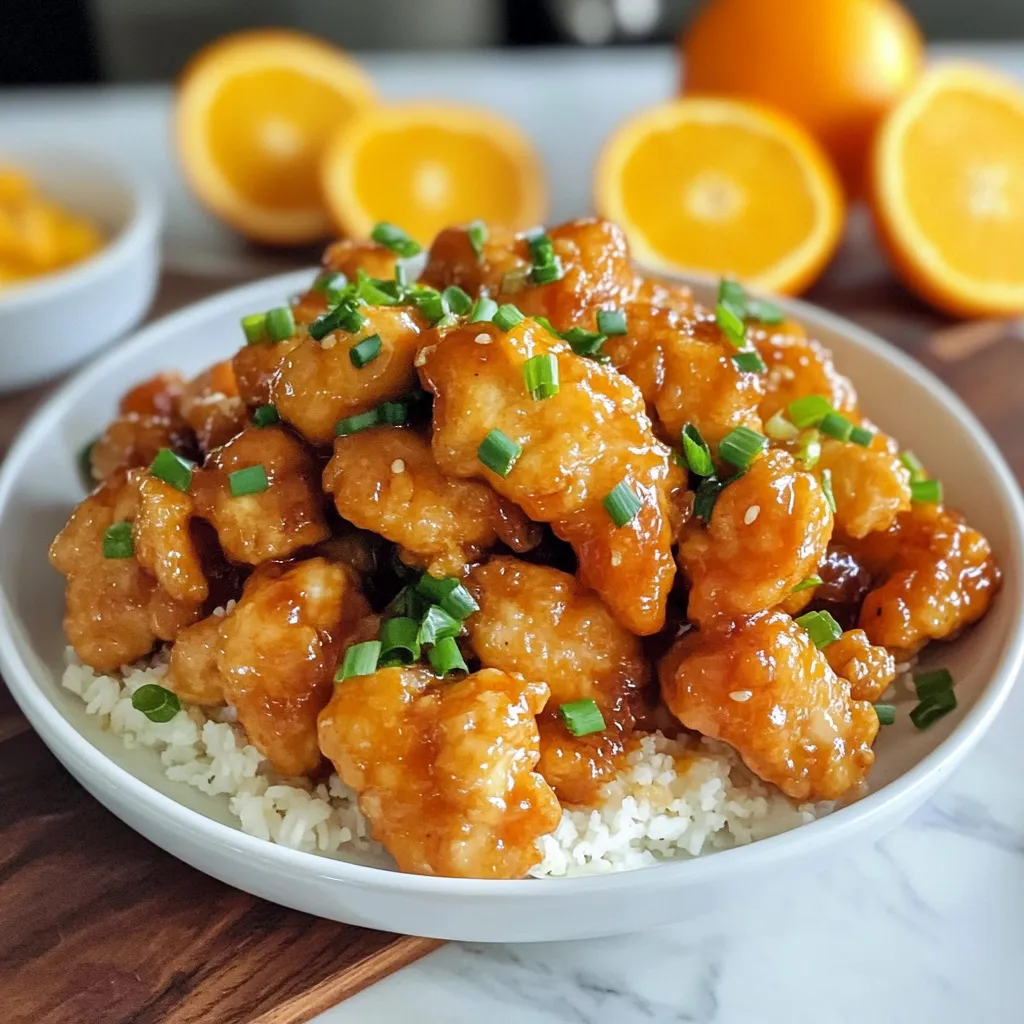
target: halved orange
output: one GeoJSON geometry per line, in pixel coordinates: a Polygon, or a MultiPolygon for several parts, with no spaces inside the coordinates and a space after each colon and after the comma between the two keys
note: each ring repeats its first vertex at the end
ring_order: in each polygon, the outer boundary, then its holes
{"type": "Polygon", "coordinates": [[[654,269],[671,272],[692,271],[735,276],[757,290],[794,294],[809,286],[823,269],[838,243],[843,225],[844,202],[838,178],[820,147],[802,127],[785,115],[746,102],[707,98],[684,98],[643,111],[620,126],[603,147],[595,173],[595,204],[599,213],[623,225],[638,261],[654,269]]]}
{"type": "Polygon", "coordinates": [[[338,49],[312,37],[288,30],[239,32],[205,48],[186,67],[177,85],[176,130],[178,152],[187,180],[205,205],[248,237],[271,244],[292,244],[314,241],[330,233],[330,219],[321,194],[319,168],[324,146],[336,129],[374,101],[374,89],[367,75],[338,49]]]}
{"type": "Polygon", "coordinates": [[[955,64],[932,69],[887,118],[876,141],[872,170],[873,209],[880,234],[895,267],[909,288],[937,307],[958,316],[1007,316],[1024,311],[1024,91],[1017,84],[982,67],[955,64]]]}
{"type": "Polygon", "coordinates": [[[449,103],[405,103],[365,110],[338,130],[327,147],[322,166],[323,191],[337,227],[350,237],[365,237],[380,220],[397,224],[425,245],[444,227],[478,219],[520,230],[543,221],[547,200],[542,167],[535,149],[516,126],[492,112],[449,103]]]}

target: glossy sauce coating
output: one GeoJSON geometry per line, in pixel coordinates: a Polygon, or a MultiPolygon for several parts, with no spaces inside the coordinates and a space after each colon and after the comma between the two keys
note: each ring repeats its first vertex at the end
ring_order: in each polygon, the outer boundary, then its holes
{"type": "Polygon", "coordinates": [[[884,647],[872,645],[862,629],[844,631],[841,637],[824,648],[825,657],[836,674],[850,682],[852,699],[876,703],[896,677],[896,662],[891,653],[884,647]]]}
{"type": "Polygon", "coordinates": [[[370,821],[373,836],[386,846],[401,870],[418,874],[481,878],[519,878],[541,859],[534,841],[554,829],[560,818],[560,805],[548,784],[534,770],[539,759],[536,717],[548,698],[547,685],[486,669],[454,683],[439,682],[424,668],[387,668],[370,675],[351,678],[336,686],[330,703],[320,716],[320,744],[344,782],[358,792],[360,808],[370,821]]]}
{"type": "Polygon", "coordinates": [[[115,418],[91,447],[89,457],[91,477],[96,481],[104,480],[121,470],[148,466],[163,447],[185,452],[191,450],[193,443],[192,435],[182,423],[162,414],[128,412],[115,418]]]}
{"type": "Polygon", "coordinates": [[[178,410],[182,418],[194,432],[201,451],[205,453],[229,441],[247,425],[249,416],[245,403],[240,396],[231,360],[227,360],[216,364],[185,384],[178,399],[178,410]]]}

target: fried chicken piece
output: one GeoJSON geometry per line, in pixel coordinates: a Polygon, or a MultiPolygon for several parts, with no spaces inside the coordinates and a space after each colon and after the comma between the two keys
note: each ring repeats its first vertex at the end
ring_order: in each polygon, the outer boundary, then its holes
{"type": "Polygon", "coordinates": [[[717,616],[735,620],[775,606],[800,582],[814,572],[824,556],[832,531],[832,515],[819,482],[809,473],[798,470],[792,457],[781,450],[772,450],[756,459],[748,471],[721,491],[707,526],[694,518],[684,528],[678,553],[679,563],[690,583],[688,618],[704,626],[717,616]]]}
{"type": "Polygon", "coordinates": [[[900,514],[890,529],[869,534],[854,549],[858,557],[876,574],[876,582],[862,604],[859,623],[873,644],[885,646],[902,661],[914,654],[930,640],[951,640],[965,627],[983,617],[1000,583],[1001,575],[986,537],[970,527],[959,513],[934,504],[916,503],[906,512],[900,514]]]}
{"type": "Polygon", "coordinates": [[[274,387],[284,361],[288,354],[302,342],[304,335],[296,333],[292,338],[276,343],[247,344],[236,353],[231,361],[239,396],[248,407],[258,407],[272,403],[274,387]]]}
{"type": "Polygon", "coordinates": [[[402,871],[430,875],[478,878],[520,878],[541,859],[535,841],[555,828],[561,818],[558,801],[548,784],[533,770],[539,758],[536,716],[548,698],[548,686],[487,668],[455,683],[439,682],[424,668],[387,668],[367,676],[351,678],[339,685],[319,721],[320,745],[344,782],[358,793],[360,808],[369,820],[373,836],[387,848],[402,871]]]}
{"type": "Polygon", "coordinates": [[[120,400],[118,410],[120,415],[134,414],[168,418],[177,416],[177,404],[184,385],[184,378],[176,371],[164,371],[130,389],[120,400]]]}
{"type": "Polygon", "coordinates": [[[282,418],[293,425],[306,439],[315,444],[329,444],[335,436],[335,425],[341,419],[370,410],[387,400],[402,398],[412,390],[417,380],[413,361],[422,330],[423,320],[415,310],[405,307],[359,307],[366,322],[356,334],[338,330],[318,342],[307,336],[286,354],[272,386],[272,398],[282,418]],[[348,353],[358,342],[375,334],[381,341],[380,355],[358,369],[348,353]]]}
{"type": "MultiPolygon", "coordinates": [[[[393,280],[399,256],[376,241],[344,239],[331,243],[324,252],[322,262],[324,272],[343,274],[348,281],[355,282],[361,270],[371,278],[393,280]]],[[[322,290],[311,287],[293,302],[292,307],[297,324],[308,324],[327,311],[326,297],[322,290]]]]}
{"type": "Polygon", "coordinates": [[[447,478],[437,466],[428,441],[410,429],[399,427],[378,427],[335,439],[334,454],[323,475],[323,488],[333,495],[340,516],[357,526],[372,531],[401,546],[402,561],[438,575],[460,575],[487,550],[500,540],[516,551],[527,551],[540,541],[540,531],[517,506],[499,496],[484,482],[447,478]]]}
{"type": "Polygon", "coordinates": [[[259,428],[249,427],[208,457],[203,467],[194,473],[192,489],[195,496],[197,514],[213,524],[225,553],[232,560],[253,565],[290,556],[302,548],[325,540],[331,534],[326,522],[317,468],[311,455],[299,441],[282,427],[259,428]],[[232,473],[254,466],[263,466],[268,485],[264,491],[232,497],[230,478],[232,473]]]}
{"type": "Polygon", "coordinates": [[[438,333],[436,342],[425,346],[418,357],[424,386],[435,394],[433,448],[440,469],[449,476],[484,478],[496,491],[518,504],[532,520],[550,523],[557,535],[571,544],[577,554],[581,580],[601,595],[622,624],[640,635],[658,632],[664,623],[666,601],[676,572],[670,555],[673,533],[670,497],[682,483],[682,472],[674,463],[667,448],[655,439],[636,386],[614,370],[574,354],[568,346],[527,318],[507,333],[489,322],[438,333]],[[552,397],[534,402],[525,386],[523,364],[538,353],[556,357],[561,389],[552,397]],[[490,470],[478,459],[478,447],[495,428],[522,447],[521,455],[505,478],[490,470]],[[643,503],[635,516],[623,526],[616,526],[601,502],[622,482],[643,503]]]}
{"type": "Polygon", "coordinates": [[[167,416],[146,413],[128,412],[115,418],[92,446],[89,453],[90,473],[94,481],[104,481],[119,471],[140,467],[148,467],[161,448],[166,447],[178,451],[190,451],[193,445],[191,433],[181,423],[167,416]]]}
{"type": "Polygon", "coordinates": [[[687,634],[660,665],[663,700],[685,726],[734,746],[748,767],[760,778],[778,786],[787,796],[800,801],[835,800],[863,781],[875,758],[871,747],[878,729],[878,718],[870,703],[851,699],[849,683],[835,674],[823,653],[817,650],[805,631],[782,612],[766,612],[740,625],[687,634]]]}
{"type": "Polygon", "coordinates": [[[185,384],[179,397],[178,410],[182,418],[194,431],[202,452],[206,453],[226,443],[248,425],[249,417],[245,402],[240,396],[231,360],[217,363],[185,384]]]}
{"type": "Polygon", "coordinates": [[[854,700],[876,703],[896,677],[896,661],[886,648],[872,645],[864,631],[859,629],[845,631],[839,639],[827,645],[823,652],[831,667],[836,674],[850,683],[851,695],[854,700]]]}
{"type": "Polygon", "coordinates": [[[172,597],[140,563],[139,557],[108,558],[102,553],[105,530],[116,523],[134,520],[139,510],[139,472],[130,476],[122,472],[109,479],[77,506],[68,522],[54,540],[49,551],[50,563],[67,578],[64,632],[81,660],[100,672],[111,672],[148,654],[157,640],[173,640],[180,630],[198,618],[202,601],[172,597]]]}
{"type": "Polygon", "coordinates": [[[602,784],[615,772],[634,725],[641,691],[649,680],[649,668],[637,638],[622,627],[595,593],[585,588],[572,575],[545,566],[526,563],[510,557],[497,557],[471,571],[466,583],[481,608],[465,622],[472,646],[484,666],[546,682],[552,694],[548,705],[538,718],[542,758],[538,769],[562,800],[578,804],[594,803],[602,784]],[[558,714],[559,705],[590,697],[600,706],[607,728],[603,732],[577,738],[568,732],[558,714]]]}
{"type": "Polygon", "coordinates": [[[346,645],[356,634],[370,609],[348,569],[316,557],[291,566],[264,566],[249,579],[239,601],[228,614],[212,616],[183,633],[172,649],[167,683],[179,696],[202,704],[233,705],[250,741],[282,776],[295,777],[313,774],[322,762],[317,735],[317,716],[330,700],[335,670],[346,645]]]}

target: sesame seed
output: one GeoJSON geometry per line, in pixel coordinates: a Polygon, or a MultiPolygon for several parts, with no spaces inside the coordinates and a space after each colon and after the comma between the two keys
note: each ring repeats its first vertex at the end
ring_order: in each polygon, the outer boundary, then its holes
{"type": "Polygon", "coordinates": [[[337,342],[337,338],[332,334],[331,334],[321,340],[320,345],[322,349],[329,350],[336,346],[337,342]]]}
{"type": "Polygon", "coordinates": [[[427,355],[425,350],[420,350],[416,355],[414,361],[414,365],[417,367],[422,367],[425,363],[427,359],[427,355]]]}
{"type": "Polygon", "coordinates": [[[401,459],[395,459],[391,465],[392,472],[396,474],[401,474],[405,469],[405,462],[401,459]]]}
{"type": "Polygon", "coordinates": [[[744,522],[746,525],[750,525],[758,518],[760,511],[759,505],[751,505],[746,511],[744,515],[744,522]]]}
{"type": "Polygon", "coordinates": [[[753,691],[749,690],[740,690],[736,691],[730,692],[729,697],[734,701],[743,703],[749,701],[753,695],[753,691]]]}
{"type": "Polygon", "coordinates": [[[486,333],[482,332],[475,336],[474,340],[476,344],[481,345],[485,345],[490,344],[491,340],[490,336],[486,333]]]}

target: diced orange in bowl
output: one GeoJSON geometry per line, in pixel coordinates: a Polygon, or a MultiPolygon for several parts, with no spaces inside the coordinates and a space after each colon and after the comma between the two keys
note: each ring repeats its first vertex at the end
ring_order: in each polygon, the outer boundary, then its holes
{"type": "Polygon", "coordinates": [[[300,33],[278,30],[240,32],[202,50],[183,71],[177,90],[176,129],[178,152],[187,179],[206,207],[250,238],[270,244],[295,244],[314,241],[330,233],[330,219],[321,194],[319,168],[325,145],[337,128],[375,101],[372,83],[362,70],[335,47],[300,33]]]}
{"type": "Polygon", "coordinates": [[[454,104],[407,103],[369,109],[342,127],[330,142],[322,167],[323,191],[338,229],[352,237],[367,237],[376,223],[386,221],[399,224],[414,238],[426,244],[444,227],[477,219],[518,229],[528,227],[543,221],[546,203],[543,171],[536,151],[517,127],[494,113],[454,104]]]}
{"type": "Polygon", "coordinates": [[[880,235],[898,272],[907,285],[926,301],[952,314],[964,316],[1000,316],[1024,312],[1024,88],[984,68],[954,64],[930,71],[887,119],[877,139],[872,170],[873,207],[880,235]]]}
{"type": "Polygon", "coordinates": [[[757,290],[795,294],[813,283],[834,251],[842,230],[844,206],[840,184],[825,155],[804,129],[790,119],[769,109],[730,100],[685,98],[647,110],[624,123],[605,144],[596,169],[595,204],[599,213],[624,225],[637,260],[655,270],[735,275],[757,290]]]}

